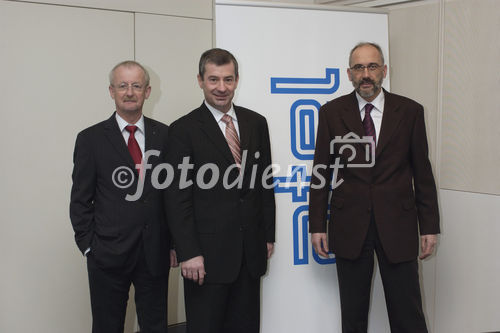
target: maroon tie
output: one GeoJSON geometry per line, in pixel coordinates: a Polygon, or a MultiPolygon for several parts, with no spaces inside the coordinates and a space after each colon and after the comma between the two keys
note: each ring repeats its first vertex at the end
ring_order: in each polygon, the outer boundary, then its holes
{"type": "Polygon", "coordinates": [[[137,129],[137,126],[131,125],[125,127],[128,132],[130,133],[128,141],[128,148],[133,160],[136,165],[140,165],[142,160],[142,154],[139,146],[138,143],[135,138],[134,134],[137,129]]]}
{"type": "Polygon", "coordinates": [[[365,116],[363,121],[363,125],[365,133],[366,136],[370,136],[373,137],[373,140],[376,145],[376,133],[374,124],[371,116],[370,113],[374,107],[372,104],[369,103],[365,105],[365,116]]]}

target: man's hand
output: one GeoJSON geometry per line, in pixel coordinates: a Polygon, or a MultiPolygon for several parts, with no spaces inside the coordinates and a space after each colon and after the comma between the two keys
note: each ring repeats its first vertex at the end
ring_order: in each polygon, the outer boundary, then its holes
{"type": "Polygon", "coordinates": [[[267,243],[267,259],[268,259],[272,256],[274,249],[274,243],[268,242],[267,243]]]}
{"type": "Polygon", "coordinates": [[[204,281],[204,278],[206,274],[204,266],[204,260],[203,256],[197,256],[180,263],[183,277],[193,281],[194,282],[198,282],[199,285],[202,285],[204,281]]]}
{"type": "Polygon", "coordinates": [[[176,251],[174,249],[170,249],[170,267],[175,267],[179,266],[179,264],[177,260],[176,251]]]}
{"type": "Polygon", "coordinates": [[[435,246],[437,242],[437,235],[435,234],[429,234],[427,235],[421,235],[421,254],[418,258],[422,260],[428,257],[433,253],[435,246]]]}
{"type": "Polygon", "coordinates": [[[328,257],[329,247],[328,249],[327,234],[325,233],[311,233],[311,240],[313,247],[317,253],[319,255],[323,257],[328,257]]]}

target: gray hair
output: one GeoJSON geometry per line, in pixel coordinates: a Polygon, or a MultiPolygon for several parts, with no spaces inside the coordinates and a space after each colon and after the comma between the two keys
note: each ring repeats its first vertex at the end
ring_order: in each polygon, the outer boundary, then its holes
{"type": "Polygon", "coordinates": [[[110,85],[113,85],[114,74],[117,68],[122,67],[128,67],[126,68],[134,67],[138,67],[143,71],[144,75],[145,82],[145,86],[148,87],[150,83],[150,77],[148,72],[139,62],[132,60],[127,60],[119,63],[113,67],[109,74],[109,79],[110,85]]]}
{"type": "Polygon", "coordinates": [[[382,65],[386,64],[385,63],[384,56],[381,48],[377,43],[371,42],[360,42],[350,51],[349,60],[349,66],[351,66],[353,52],[357,49],[364,46],[371,46],[375,48],[379,53],[382,61],[382,65]]]}

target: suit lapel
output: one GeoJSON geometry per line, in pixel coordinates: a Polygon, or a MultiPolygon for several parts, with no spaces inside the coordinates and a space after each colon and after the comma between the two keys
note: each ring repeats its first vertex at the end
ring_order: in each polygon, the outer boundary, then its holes
{"type": "Polygon", "coordinates": [[[382,121],[378,142],[376,149],[376,157],[378,157],[385,147],[390,140],[395,130],[399,124],[402,118],[403,114],[401,111],[399,106],[394,99],[393,96],[384,89],[384,95],[385,99],[383,116],[382,121]]]}
{"type": "Polygon", "coordinates": [[[115,112],[107,121],[105,125],[105,135],[112,145],[123,159],[132,170],[135,170],[135,164],[126,145],[122,134],[119,129],[118,124],[115,118],[115,112]]]}
{"type": "Polygon", "coordinates": [[[150,118],[144,117],[145,129],[145,152],[149,151],[150,150],[157,150],[161,152],[162,148],[162,144],[160,136],[153,121],[152,122],[150,118]]]}
{"type": "Polygon", "coordinates": [[[212,142],[216,149],[225,159],[229,165],[234,163],[234,159],[227,143],[226,139],[221,130],[215,119],[209,110],[204,103],[203,103],[199,109],[198,108],[199,113],[198,117],[201,124],[201,128],[208,138],[208,140],[212,142]]]}
{"type": "Polygon", "coordinates": [[[251,152],[250,142],[252,142],[251,138],[250,121],[247,116],[247,113],[243,112],[238,106],[234,106],[238,124],[240,140],[240,147],[242,158],[244,152],[247,151],[246,163],[245,167],[249,167],[249,160],[254,156],[249,156],[251,152]]]}
{"type": "MultiPolygon", "coordinates": [[[[163,143],[161,140],[161,136],[156,127],[156,124],[150,119],[144,116],[145,132],[145,156],[149,150],[150,152],[154,150],[158,151],[160,155],[150,155],[145,163],[151,164],[151,168],[146,170],[145,173],[146,180],[151,178],[151,174],[153,169],[161,162],[161,155],[163,148],[163,143]]],[[[151,189],[152,185],[152,181],[145,181],[144,193],[146,193],[151,189]]]]}
{"type": "Polygon", "coordinates": [[[346,126],[350,132],[354,133],[361,138],[364,134],[364,130],[362,124],[362,122],[359,110],[359,104],[356,97],[355,92],[351,93],[348,102],[344,106],[343,112],[341,116],[346,126]]]}

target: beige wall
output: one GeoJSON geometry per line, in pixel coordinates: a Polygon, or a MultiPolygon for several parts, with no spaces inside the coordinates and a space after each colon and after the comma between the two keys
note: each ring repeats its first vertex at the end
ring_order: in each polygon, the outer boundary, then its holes
{"type": "MultiPolygon", "coordinates": [[[[85,127],[108,118],[115,108],[107,90],[109,69],[120,60],[136,58],[149,68],[152,75],[153,93],[145,108],[145,113],[168,124],[202,102],[202,94],[196,83],[197,60],[202,51],[212,46],[212,0],[172,1],[48,1],[66,6],[0,0],[0,72],[3,78],[0,82],[0,109],[6,122],[0,134],[2,161],[0,196],[2,207],[2,231],[0,235],[1,274],[0,293],[0,332],[39,332],[70,333],[89,332],[91,321],[86,265],[74,242],[69,216],[69,193],[71,185],[72,156],[76,134],[85,127]]],[[[170,323],[184,321],[182,293],[179,289],[179,271],[175,270],[171,273],[170,323]]],[[[126,333],[135,331],[134,305],[131,301],[126,326],[126,333]]]]}
{"type": "Polygon", "coordinates": [[[500,152],[497,145],[500,140],[500,110],[496,97],[500,88],[499,70],[500,48],[500,2],[495,0],[458,0],[444,2],[443,66],[440,174],[443,223],[443,232],[437,266],[436,321],[436,332],[485,332],[500,331],[500,318],[497,313],[500,308],[500,290],[498,280],[500,269],[498,257],[500,250],[499,236],[500,176],[498,169],[500,162],[500,152]]]}
{"type": "MultiPolygon", "coordinates": [[[[0,81],[0,109],[6,121],[0,135],[3,166],[0,191],[2,206],[2,231],[0,235],[1,277],[0,332],[88,332],[91,322],[85,262],[74,243],[68,212],[74,139],[78,131],[109,116],[114,108],[107,91],[107,73],[114,64],[126,58],[135,58],[145,64],[152,73],[153,93],[145,108],[145,113],[168,124],[200,103],[202,96],[196,84],[196,63],[200,52],[212,45],[212,0],[137,1],[103,0],[38,1],[46,4],[0,0],[0,70],[4,79],[0,81]]],[[[495,97],[500,85],[497,72],[500,55],[500,2],[496,0],[429,0],[391,8],[389,16],[390,38],[390,70],[392,91],[415,99],[424,105],[432,163],[440,184],[442,232],[437,255],[421,265],[425,310],[432,333],[500,331],[500,320],[497,315],[500,297],[497,279],[500,269],[496,255],[500,250],[497,240],[500,199],[499,153],[496,144],[500,142],[498,106],[495,97]]],[[[182,295],[178,269],[171,273],[170,323],[184,320],[182,295]]],[[[127,333],[135,328],[132,303],[127,320],[127,333]]],[[[313,3],[299,0],[287,2],[313,3]]]]}
{"type": "MultiPolygon", "coordinates": [[[[203,98],[196,79],[198,71],[198,63],[201,53],[212,46],[212,21],[180,17],[144,14],[135,14],[135,44],[136,60],[146,65],[151,77],[151,84],[154,88],[147,103],[144,107],[144,113],[148,116],[168,124],[200,105],[203,98]]],[[[185,322],[183,286],[179,268],[171,270],[169,289],[169,323],[185,322]]]]}
{"type": "Polygon", "coordinates": [[[443,232],[437,258],[435,332],[440,333],[500,332],[500,319],[498,315],[500,307],[500,290],[499,286],[500,264],[498,257],[500,250],[500,244],[498,240],[500,233],[500,225],[498,221],[500,214],[500,196],[474,193],[470,192],[440,189],[441,212],[443,217],[443,232]]]}
{"type": "Polygon", "coordinates": [[[402,93],[418,100],[425,106],[432,162],[439,181],[442,225],[442,232],[436,256],[423,263],[424,298],[426,306],[426,312],[432,332],[441,333],[455,332],[460,333],[500,331],[500,319],[497,314],[500,304],[500,291],[497,278],[500,272],[497,255],[500,251],[497,239],[499,234],[498,221],[500,202],[500,177],[498,171],[500,160],[497,144],[500,140],[500,113],[495,97],[500,87],[498,76],[500,53],[500,2],[495,0],[457,0],[451,1],[438,0],[417,2],[413,4],[393,7],[389,13],[390,31],[391,84],[392,91],[402,93]]]}
{"type": "MultiPolygon", "coordinates": [[[[426,127],[428,136],[430,156],[435,175],[436,173],[437,144],[438,92],[438,78],[439,14],[439,7],[437,3],[431,3],[427,5],[389,11],[389,32],[390,64],[389,73],[391,80],[391,91],[395,93],[410,97],[423,105],[425,110],[426,127]]],[[[424,310],[429,327],[433,327],[435,319],[434,297],[436,289],[435,275],[436,271],[436,258],[434,257],[424,262],[421,262],[420,267],[424,310]]]]}
{"type": "Polygon", "coordinates": [[[500,164],[499,144],[500,138],[500,107],[496,99],[500,86],[500,80],[498,75],[500,55],[500,2],[496,0],[459,0],[446,2],[445,11],[443,70],[443,90],[441,168],[441,187],[448,189],[500,195],[500,174],[497,169],[500,164]]]}
{"type": "MultiPolygon", "coordinates": [[[[212,0],[150,0],[146,1],[128,0],[38,0],[37,3],[55,4],[59,5],[101,9],[141,13],[160,14],[175,16],[197,18],[212,19],[212,0]]],[[[14,1],[34,2],[30,0],[16,0],[14,1]]]]}

